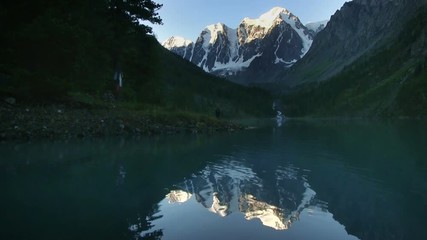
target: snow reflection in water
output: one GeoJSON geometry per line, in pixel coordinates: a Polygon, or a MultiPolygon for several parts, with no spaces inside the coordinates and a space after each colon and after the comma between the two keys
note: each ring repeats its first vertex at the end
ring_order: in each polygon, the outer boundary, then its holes
{"type": "Polygon", "coordinates": [[[136,227],[137,225],[130,226],[130,230],[143,239],[158,235],[163,239],[233,239],[234,233],[245,239],[264,237],[271,239],[281,239],[294,236],[296,231],[301,238],[312,238],[318,235],[327,237],[332,228],[335,239],[357,239],[346,232],[344,227],[334,219],[332,214],[328,212],[326,204],[316,198],[316,193],[310,186],[308,182],[307,170],[300,169],[289,163],[284,165],[272,162],[256,161],[252,162],[227,156],[222,156],[219,162],[207,164],[204,169],[194,174],[180,183],[174,185],[172,189],[158,205],[158,211],[148,220],[150,229],[136,227]],[[227,233],[226,237],[223,233],[227,233]]]}
{"type": "MultiPolygon", "coordinates": [[[[219,163],[207,165],[203,170],[182,182],[175,185],[175,189],[170,191],[165,198],[160,204],[161,215],[165,216],[168,214],[166,210],[162,210],[162,202],[177,208],[192,201],[200,205],[205,209],[222,217],[226,217],[234,213],[239,213],[242,218],[250,221],[255,219],[259,219],[261,224],[267,227],[277,230],[285,230],[289,229],[294,221],[298,220],[300,214],[303,209],[309,206],[315,195],[315,193],[310,187],[301,171],[293,166],[279,167],[274,173],[264,178],[259,177],[260,173],[256,173],[257,170],[252,168],[243,162],[230,159],[225,159],[219,163]]],[[[140,236],[143,236],[149,232],[156,230],[162,229],[161,223],[153,221],[154,228],[147,231],[140,231],[140,236]]],[[[134,225],[129,228],[135,231],[139,231],[134,225]]],[[[194,214],[191,211],[187,214],[194,214]]]]}

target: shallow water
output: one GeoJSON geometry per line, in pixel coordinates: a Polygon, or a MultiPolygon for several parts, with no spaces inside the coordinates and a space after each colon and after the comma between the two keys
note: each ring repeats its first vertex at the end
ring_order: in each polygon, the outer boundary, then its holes
{"type": "Polygon", "coordinates": [[[9,143],[0,145],[0,186],[1,192],[0,239],[427,239],[426,221],[427,201],[427,123],[418,121],[375,122],[347,121],[289,121],[278,124],[272,121],[256,129],[237,133],[208,136],[186,135],[137,139],[112,139],[58,142],[9,143]]]}

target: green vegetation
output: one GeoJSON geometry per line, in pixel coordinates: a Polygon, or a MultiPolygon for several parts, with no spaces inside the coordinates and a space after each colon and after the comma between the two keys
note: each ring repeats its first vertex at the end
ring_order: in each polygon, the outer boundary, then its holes
{"type": "Polygon", "coordinates": [[[290,116],[327,116],[331,117],[342,116],[374,117],[419,116],[427,116],[427,59],[425,55],[425,40],[427,33],[427,8],[422,8],[416,16],[408,22],[401,33],[395,38],[389,39],[388,44],[372,53],[363,56],[354,63],[348,66],[340,73],[326,81],[300,86],[298,90],[292,92],[283,97],[285,105],[285,113],[290,116]]]}
{"type": "Polygon", "coordinates": [[[112,106],[134,111],[176,113],[186,113],[189,117],[194,113],[212,116],[216,108],[220,109],[224,117],[258,116],[271,114],[271,98],[268,92],[254,88],[246,88],[212,76],[164,49],[151,34],[151,29],[143,24],[147,21],[160,24],[161,20],[156,11],[162,6],[150,0],[90,0],[37,0],[31,1],[18,0],[0,3],[0,27],[2,31],[0,44],[0,98],[13,97],[22,102],[36,105],[57,104],[66,104],[74,107],[106,109],[112,106]],[[117,92],[117,83],[113,78],[117,72],[123,73],[123,87],[117,92]]]}

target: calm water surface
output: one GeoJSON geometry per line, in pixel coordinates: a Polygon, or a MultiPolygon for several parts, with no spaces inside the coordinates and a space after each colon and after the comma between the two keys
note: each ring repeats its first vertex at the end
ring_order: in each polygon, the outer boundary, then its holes
{"type": "Polygon", "coordinates": [[[232,134],[218,134],[214,136],[198,136],[192,135],[135,139],[113,139],[58,142],[40,141],[29,143],[0,143],[0,239],[268,239],[427,239],[427,123],[419,121],[398,121],[389,123],[369,122],[317,121],[309,122],[289,121],[278,125],[272,121],[256,129],[232,134]]]}

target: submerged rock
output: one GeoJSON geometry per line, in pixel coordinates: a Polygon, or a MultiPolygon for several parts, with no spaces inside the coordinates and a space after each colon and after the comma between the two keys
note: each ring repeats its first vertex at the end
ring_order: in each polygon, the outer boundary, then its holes
{"type": "Polygon", "coordinates": [[[7,97],[9,98],[4,99],[5,102],[11,105],[15,105],[16,103],[16,99],[12,97],[7,97]]]}

